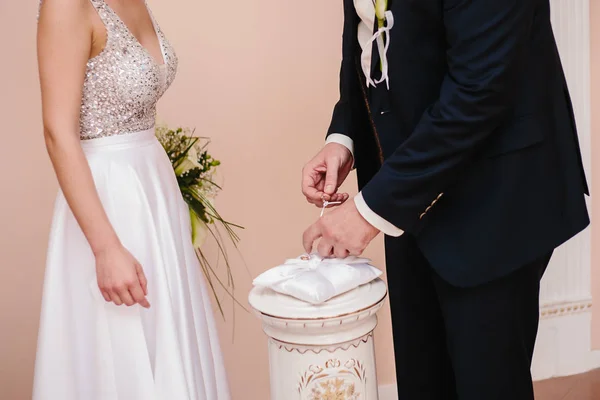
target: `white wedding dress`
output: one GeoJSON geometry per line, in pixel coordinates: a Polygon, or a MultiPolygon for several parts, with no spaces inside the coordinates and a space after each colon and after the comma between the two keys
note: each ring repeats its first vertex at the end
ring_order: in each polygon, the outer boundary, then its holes
{"type": "Polygon", "coordinates": [[[164,59],[160,63],[138,42],[115,12],[102,0],[91,0],[107,29],[107,46],[100,54],[88,62],[81,107],[80,127],[82,143],[103,205],[122,243],[141,262],[148,279],[148,298],[152,308],[117,306],[104,300],[97,286],[94,256],[62,194],[57,198],[48,251],[33,393],[33,400],[229,400],[230,396],[209,295],[192,245],[188,210],[179,190],[169,159],[154,135],[155,105],[176,76],[177,60],[172,48],[153,19],[164,59]]]}

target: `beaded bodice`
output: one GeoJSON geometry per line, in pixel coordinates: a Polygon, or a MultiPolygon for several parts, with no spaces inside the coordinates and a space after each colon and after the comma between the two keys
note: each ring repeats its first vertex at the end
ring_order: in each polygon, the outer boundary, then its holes
{"type": "Polygon", "coordinates": [[[80,117],[80,139],[90,139],[142,131],[153,127],[156,119],[156,104],[175,78],[178,61],[173,49],[149,11],[160,44],[163,60],[156,60],[139,42],[115,12],[102,0],[90,0],[105,25],[107,33],[107,41],[104,49],[96,56],[88,61],[83,89],[80,117]]]}

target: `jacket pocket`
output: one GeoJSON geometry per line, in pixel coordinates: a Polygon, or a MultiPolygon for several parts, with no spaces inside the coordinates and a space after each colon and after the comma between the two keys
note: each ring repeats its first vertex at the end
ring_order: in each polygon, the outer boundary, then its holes
{"type": "Polygon", "coordinates": [[[492,134],[484,146],[481,154],[482,158],[486,158],[495,157],[527,148],[540,143],[544,140],[544,135],[542,125],[543,123],[539,120],[535,114],[531,114],[515,118],[504,126],[499,128],[492,134]]]}

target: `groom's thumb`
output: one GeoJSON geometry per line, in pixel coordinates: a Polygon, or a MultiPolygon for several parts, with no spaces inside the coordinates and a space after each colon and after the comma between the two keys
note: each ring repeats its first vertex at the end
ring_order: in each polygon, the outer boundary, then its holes
{"type": "Polygon", "coordinates": [[[324,191],[326,194],[331,195],[335,193],[337,189],[338,175],[338,167],[339,163],[334,160],[332,160],[327,163],[326,177],[324,191]]]}

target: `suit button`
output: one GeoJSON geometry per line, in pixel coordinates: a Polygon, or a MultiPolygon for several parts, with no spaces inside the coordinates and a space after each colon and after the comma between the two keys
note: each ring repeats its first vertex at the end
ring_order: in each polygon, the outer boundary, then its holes
{"type": "Polygon", "coordinates": [[[422,219],[427,213],[437,202],[443,195],[443,193],[440,193],[431,203],[425,210],[421,215],[420,213],[419,219],[422,219]]]}
{"type": "Polygon", "coordinates": [[[436,204],[439,199],[443,196],[443,193],[441,193],[436,197],[437,198],[433,200],[431,204],[432,205],[436,204]]]}

